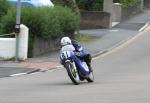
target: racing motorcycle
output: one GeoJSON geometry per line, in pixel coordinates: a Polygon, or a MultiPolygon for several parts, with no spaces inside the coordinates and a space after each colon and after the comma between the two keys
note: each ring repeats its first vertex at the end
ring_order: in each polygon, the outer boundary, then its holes
{"type": "Polygon", "coordinates": [[[89,82],[94,82],[94,76],[93,71],[90,71],[88,66],[85,61],[81,59],[77,56],[75,52],[73,52],[73,50],[67,48],[70,48],[68,47],[64,47],[68,49],[63,49],[62,50],[60,54],[61,61],[62,59],[63,61],[64,67],[66,68],[68,75],[72,81],[75,85],[78,85],[81,81],[86,80],[89,82]]]}

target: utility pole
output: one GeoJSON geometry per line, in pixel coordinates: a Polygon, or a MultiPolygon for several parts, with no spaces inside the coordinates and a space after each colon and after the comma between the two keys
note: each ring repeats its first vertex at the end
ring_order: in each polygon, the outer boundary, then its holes
{"type": "Polygon", "coordinates": [[[144,5],[144,0],[141,0],[141,8],[143,11],[144,5]]]}
{"type": "Polygon", "coordinates": [[[21,11],[21,0],[18,0],[17,4],[17,8],[16,19],[15,31],[16,35],[16,48],[15,61],[18,62],[19,46],[19,37],[20,29],[20,25],[21,11]]]}

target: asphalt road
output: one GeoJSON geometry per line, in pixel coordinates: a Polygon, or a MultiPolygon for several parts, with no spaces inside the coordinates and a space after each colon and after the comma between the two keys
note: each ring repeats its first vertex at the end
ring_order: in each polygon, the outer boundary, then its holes
{"type": "Polygon", "coordinates": [[[65,69],[56,70],[52,71],[49,71],[45,73],[38,73],[30,75],[23,76],[10,78],[0,78],[0,103],[149,103],[150,101],[150,67],[150,39],[149,31],[150,33],[150,27],[144,34],[123,48],[103,57],[96,58],[92,62],[95,74],[95,83],[88,83],[84,82],[77,86],[72,84],[66,73],[65,69]]]}
{"type": "Polygon", "coordinates": [[[3,78],[8,77],[12,75],[24,73],[28,73],[36,71],[35,72],[39,69],[26,68],[16,67],[0,67],[0,78],[3,78]]]}

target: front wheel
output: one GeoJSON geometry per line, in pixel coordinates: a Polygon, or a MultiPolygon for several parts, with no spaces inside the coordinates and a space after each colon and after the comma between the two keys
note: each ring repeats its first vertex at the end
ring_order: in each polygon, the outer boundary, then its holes
{"type": "Polygon", "coordinates": [[[93,71],[91,72],[90,73],[87,79],[88,82],[94,82],[94,76],[93,71]]]}
{"type": "Polygon", "coordinates": [[[72,62],[68,61],[66,62],[66,66],[65,66],[67,70],[69,76],[72,81],[75,85],[78,85],[80,82],[80,80],[78,72],[76,68],[72,62]]]}

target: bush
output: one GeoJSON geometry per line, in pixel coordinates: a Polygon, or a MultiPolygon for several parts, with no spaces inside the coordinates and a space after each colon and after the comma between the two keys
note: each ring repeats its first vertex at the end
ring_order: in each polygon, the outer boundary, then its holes
{"type": "MultiPolygon", "coordinates": [[[[25,7],[22,8],[21,19],[21,23],[29,27],[29,32],[30,36],[29,41],[29,52],[32,52],[33,44],[34,37],[36,36],[40,38],[49,39],[54,39],[59,38],[65,35],[72,35],[75,31],[79,29],[79,19],[80,21],[79,15],[76,15],[76,13],[72,12],[72,10],[68,8],[61,7],[57,7],[55,6],[54,8],[44,7],[41,8],[25,7]]],[[[9,9],[7,15],[3,16],[2,19],[2,32],[5,33],[9,33],[13,31],[14,31],[15,22],[16,18],[16,8],[11,8],[13,9],[9,9]]]]}
{"type": "Polygon", "coordinates": [[[80,15],[79,9],[77,5],[76,0],[55,0],[52,2],[56,5],[61,5],[61,6],[70,8],[72,11],[79,15],[80,15]]]}
{"type": "Polygon", "coordinates": [[[76,0],[79,7],[79,9],[83,10],[92,11],[99,11],[103,9],[103,0],[76,0]]]}
{"type": "MultiPolygon", "coordinates": [[[[70,9],[61,7],[57,7],[51,8],[47,7],[37,8],[28,7],[24,7],[22,8],[21,23],[24,24],[29,27],[30,31],[30,34],[36,35],[36,36],[47,39],[52,38],[56,38],[65,35],[69,33],[75,33],[73,32],[79,28],[79,20],[80,20],[79,16],[72,12],[70,9]]],[[[3,33],[5,33],[12,32],[14,29],[16,17],[15,19],[16,12],[16,10],[15,8],[8,10],[8,14],[2,17],[2,25],[3,33]]]]}
{"type": "Polygon", "coordinates": [[[8,0],[0,0],[0,35],[2,32],[1,26],[2,27],[1,21],[1,17],[5,15],[6,14],[7,14],[8,9],[10,6],[8,2],[6,1],[8,0]]]}
{"type": "Polygon", "coordinates": [[[8,4],[7,0],[0,0],[0,20],[2,16],[6,14],[9,7],[9,2],[8,4]]]}
{"type": "Polygon", "coordinates": [[[140,2],[140,0],[114,0],[114,2],[117,2],[122,4],[124,8],[132,7],[133,6],[140,2]]]}

